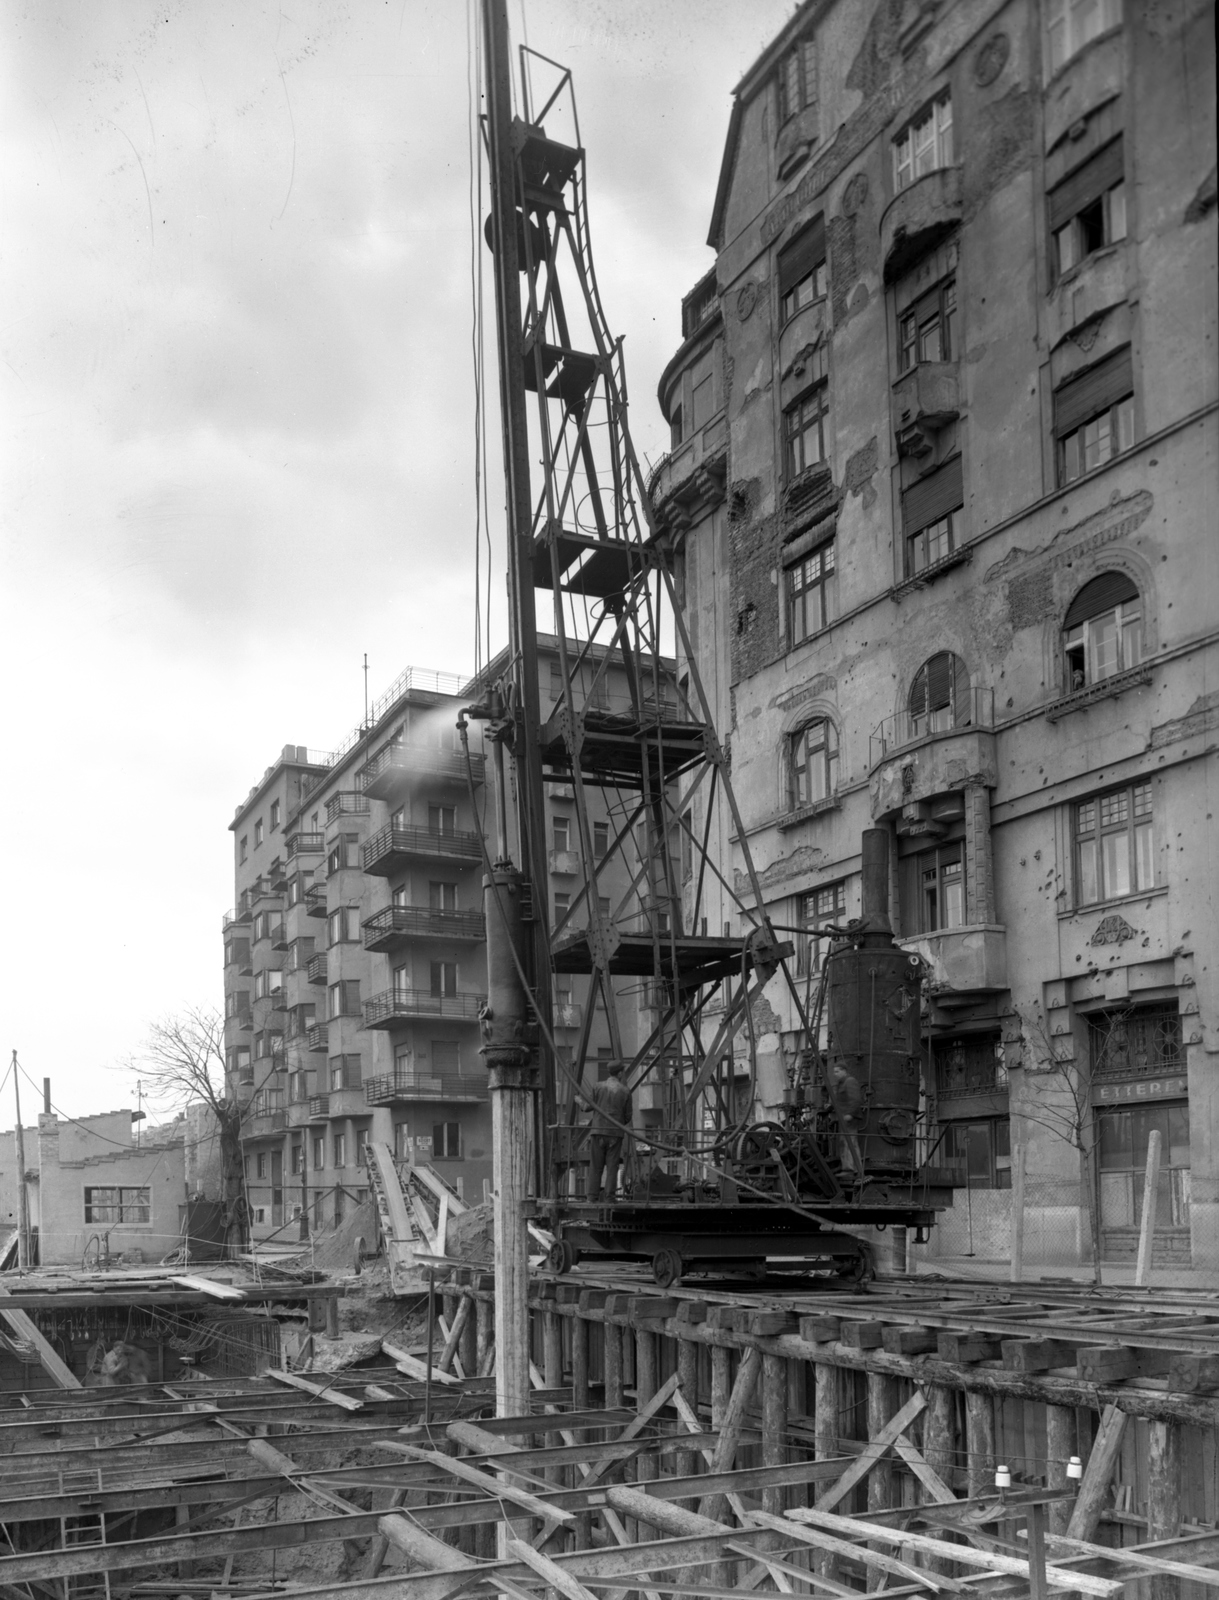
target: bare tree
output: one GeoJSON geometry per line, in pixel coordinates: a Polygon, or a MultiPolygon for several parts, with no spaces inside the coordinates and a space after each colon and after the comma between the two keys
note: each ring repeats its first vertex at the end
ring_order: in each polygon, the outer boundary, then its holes
{"type": "Polygon", "coordinates": [[[223,1021],[217,1009],[197,1005],[152,1023],[142,1049],[127,1060],[127,1069],[137,1073],[150,1100],[175,1113],[201,1103],[209,1109],[217,1124],[221,1171],[221,1198],[225,1211],[226,1236],[230,1249],[247,1250],[249,1241],[249,1215],[245,1192],[241,1134],[248,1109],[228,1095],[223,1044],[223,1021]]]}

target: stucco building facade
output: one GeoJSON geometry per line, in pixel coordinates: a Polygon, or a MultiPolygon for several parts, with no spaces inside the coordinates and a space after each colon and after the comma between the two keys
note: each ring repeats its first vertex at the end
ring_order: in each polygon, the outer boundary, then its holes
{"type": "MultiPolygon", "coordinates": [[[[737,86],[709,239],[717,264],[683,303],[683,340],[659,387],[674,446],[651,482],[660,521],[672,536],[693,651],[731,744],[733,780],[772,918],[801,930],[801,962],[816,975],[826,926],[858,914],[860,832],[879,823],[891,831],[891,916],[903,944],[928,962],[923,1121],[929,1152],[959,1169],[958,1201],[914,1258],[1006,1262],[1013,1248],[1012,1195],[1022,1193],[1024,1266],[1118,1272],[1133,1256],[1150,1132],[1162,1135],[1155,1265],[1188,1281],[1219,1274],[1219,998],[1214,945],[1217,685],[1214,8],[1058,1],[854,4],[805,4],[737,86]]],[[[759,1009],[762,1097],[775,1103],[801,1040],[779,981],[759,1009]]],[[[743,899],[739,844],[719,817],[710,835],[743,899]]]]}

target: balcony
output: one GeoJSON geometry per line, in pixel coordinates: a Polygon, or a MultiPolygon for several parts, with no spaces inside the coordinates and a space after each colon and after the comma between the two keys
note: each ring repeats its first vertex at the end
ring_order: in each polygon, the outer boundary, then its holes
{"type": "MultiPolygon", "coordinates": [[[[414,781],[464,786],[467,781],[466,756],[457,752],[410,744],[390,744],[375,754],[359,773],[365,796],[386,800],[400,793],[414,781]]],[[[470,768],[475,784],[481,784],[485,777],[485,756],[471,753],[470,768]]]]}
{"type": "Polygon", "coordinates": [[[883,276],[886,284],[892,283],[929,252],[960,224],[963,212],[961,167],[951,166],[931,171],[898,193],[888,205],[881,217],[881,251],[884,264],[883,276]]]}
{"type": "Polygon", "coordinates": [[[427,907],[396,906],[387,908],[363,923],[363,941],[365,950],[380,952],[390,951],[413,939],[442,939],[450,941],[485,942],[485,917],[482,912],[432,909],[427,907]]]}
{"type": "Polygon", "coordinates": [[[424,990],[403,988],[385,992],[364,1002],[363,1011],[365,1029],[386,1029],[413,1018],[441,1018],[454,1021],[476,1022],[486,996],[470,993],[440,996],[424,990]]]}
{"type": "Polygon", "coordinates": [[[327,914],[326,887],[325,883],[314,883],[305,890],[304,901],[306,914],[313,917],[325,918],[327,914]]]}
{"type": "Polygon", "coordinates": [[[287,1126],[287,1113],[285,1108],[262,1113],[256,1113],[250,1117],[243,1131],[245,1137],[251,1139],[266,1137],[283,1132],[287,1126]]]}
{"type": "Polygon", "coordinates": [[[934,447],[936,433],[960,415],[958,364],[954,361],[920,362],[901,376],[892,388],[892,425],[899,452],[902,456],[919,457],[927,455],[934,447]]]}
{"type": "Polygon", "coordinates": [[[1008,989],[1006,962],[1006,927],[998,924],[980,924],[898,939],[900,947],[922,957],[932,970],[927,990],[932,1001],[941,1008],[969,1005],[979,998],[1008,989]]]}
{"type": "Polygon", "coordinates": [[[992,788],[998,783],[993,728],[993,690],[976,688],[969,691],[968,702],[955,708],[955,716],[947,710],[916,718],[904,711],[884,720],[871,736],[869,765],[872,815],[875,821],[900,811],[906,806],[963,788],[967,783],[979,783],[992,788]]]}
{"type": "Polygon", "coordinates": [[[370,810],[368,798],[362,791],[341,791],[329,797],[326,807],[326,819],[329,824],[344,815],[368,815],[370,810]]]}
{"type": "Polygon", "coordinates": [[[310,1123],[325,1121],[330,1115],[329,1107],[330,1097],[328,1093],[309,1097],[308,1106],[308,1119],[310,1123]]]}
{"type": "Polygon", "coordinates": [[[485,1103],[489,1097],[486,1077],[460,1074],[441,1074],[431,1075],[409,1072],[396,1072],[366,1080],[363,1089],[367,1105],[384,1105],[396,1101],[441,1101],[449,1103],[485,1103]]]}
{"type": "Polygon", "coordinates": [[[727,468],[727,428],[726,415],[722,410],[659,462],[649,480],[654,503],[663,513],[666,520],[683,523],[696,521],[724,499],[727,468]]]}
{"type": "Polygon", "coordinates": [[[448,860],[466,863],[481,862],[482,852],[478,834],[471,832],[444,832],[416,826],[401,827],[387,826],[362,845],[362,866],[365,873],[386,877],[397,875],[412,859],[448,860]]]}
{"type": "Polygon", "coordinates": [[[324,847],[324,835],[320,832],[301,832],[290,836],[286,842],[286,856],[290,860],[298,856],[322,854],[324,847]]]}
{"type": "Polygon", "coordinates": [[[317,1022],[309,1025],[305,1031],[306,1047],[310,1053],[328,1053],[328,1026],[326,1022],[317,1022]]]}
{"type": "Polygon", "coordinates": [[[548,853],[548,865],[551,873],[564,876],[579,875],[581,868],[581,859],[578,852],[568,849],[551,849],[548,853]]]}
{"type": "Polygon", "coordinates": [[[326,985],[328,976],[327,953],[323,951],[315,954],[309,959],[305,970],[308,983],[312,985],[322,987],[326,985]]]}
{"type": "Polygon", "coordinates": [[[244,925],[249,923],[251,916],[248,904],[243,904],[233,910],[225,912],[222,919],[222,932],[235,925],[244,925]]]}

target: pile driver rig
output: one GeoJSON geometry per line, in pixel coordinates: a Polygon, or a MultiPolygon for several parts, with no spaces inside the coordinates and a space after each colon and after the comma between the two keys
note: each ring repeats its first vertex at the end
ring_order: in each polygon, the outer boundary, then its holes
{"type": "Polygon", "coordinates": [[[797,1258],[859,1276],[868,1265],[858,1229],[895,1222],[925,1229],[952,1198],[947,1176],[919,1164],[921,962],[895,946],[888,921],[887,834],[864,835],[864,916],[839,931],[816,994],[802,995],[789,971],[794,951],[768,919],[721,743],[676,596],[670,536],[658,531],[628,427],[624,353],[603,312],[591,252],[586,171],[570,73],[531,50],[520,50],[519,115],[513,109],[504,0],[483,0],[491,209],[485,234],[493,253],[506,488],[510,641],[506,672],[465,715],[483,720],[496,771],[496,857],[486,862],[489,987],[482,1042],[492,1086],[497,1243],[521,1261],[525,1209],[555,1234],[552,1265],[564,1270],[583,1254],[650,1261],[661,1283],[687,1272],[797,1258]],[[662,1084],[666,1121],[648,1137],[652,1160],[620,1199],[595,1203],[574,1193],[581,1117],[598,1064],[589,1044],[594,1014],[602,1014],[628,1087],[662,1084]],[[733,1053],[752,1050],[752,1006],[776,977],[791,988],[805,1043],[782,1120],[757,1125],[731,1094],[733,1053]],[[549,912],[544,792],[552,783],[570,790],[585,881],[561,917],[549,912]],[[579,1039],[569,1056],[556,1050],[552,1022],[555,979],[581,974],[589,985],[579,1039]],[[541,714],[537,595],[549,597],[562,689],[550,715],[541,714]],[[844,1161],[832,1061],[841,1060],[862,1088],[856,1158],[844,1161]],[[747,892],[736,895],[708,847],[715,808],[727,808],[747,892]],[[704,897],[714,881],[736,902],[739,931],[706,932],[704,897]],[[655,1024],[631,1034],[623,995],[650,984],[655,1024]],[[593,796],[615,835],[593,849],[593,796]],[[611,669],[626,681],[626,699],[603,692],[611,669]],[[599,890],[612,880],[630,886],[614,905],[599,890]],[[688,819],[694,793],[707,824],[696,834],[688,819]],[[546,98],[531,92],[537,77],[548,81],[546,98]]]}

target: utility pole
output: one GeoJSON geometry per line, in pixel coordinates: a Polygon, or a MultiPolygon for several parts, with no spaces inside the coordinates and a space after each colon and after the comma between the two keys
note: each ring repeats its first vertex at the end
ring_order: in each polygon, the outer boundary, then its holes
{"type": "Polygon", "coordinates": [[[534,893],[532,936],[523,915],[523,887],[546,881],[537,868],[546,842],[538,736],[540,723],[528,420],[524,378],[518,228],[517,159],[514,147],[507,0],[481,0],[485,48],[491,221],[507,519],[507,566],[514,693],[491,732],[497,783],[504,794],[504,741],[512,740],[517,788],[521,871],[513,864],[502,828],[496,864],[484,882],[488,949],[488,1003],[483,1030],[491,1096],[495,1199],[497,1411],[500,1416],[526,1414],[529,1409],[528,1324],[528,1237],[524,1211],[533,1163],[541,1154],[545,1130],[538,1126],[538,1046],[529,1022],[530,1000],[549,1019],[549,957],[546,909],[534,893]]]}
{"type": "Polygon", "coordinates": [[[16,1112],[16,1144],[18,1171],[18,1265],[20,1270],[27,1270],[30,1265],[30,1230],[26,1176],[26,1164],[19,1089],[19,1070],[16,1049],[12,1051],[11,1069],[13,1074],[16,1112]]]}

